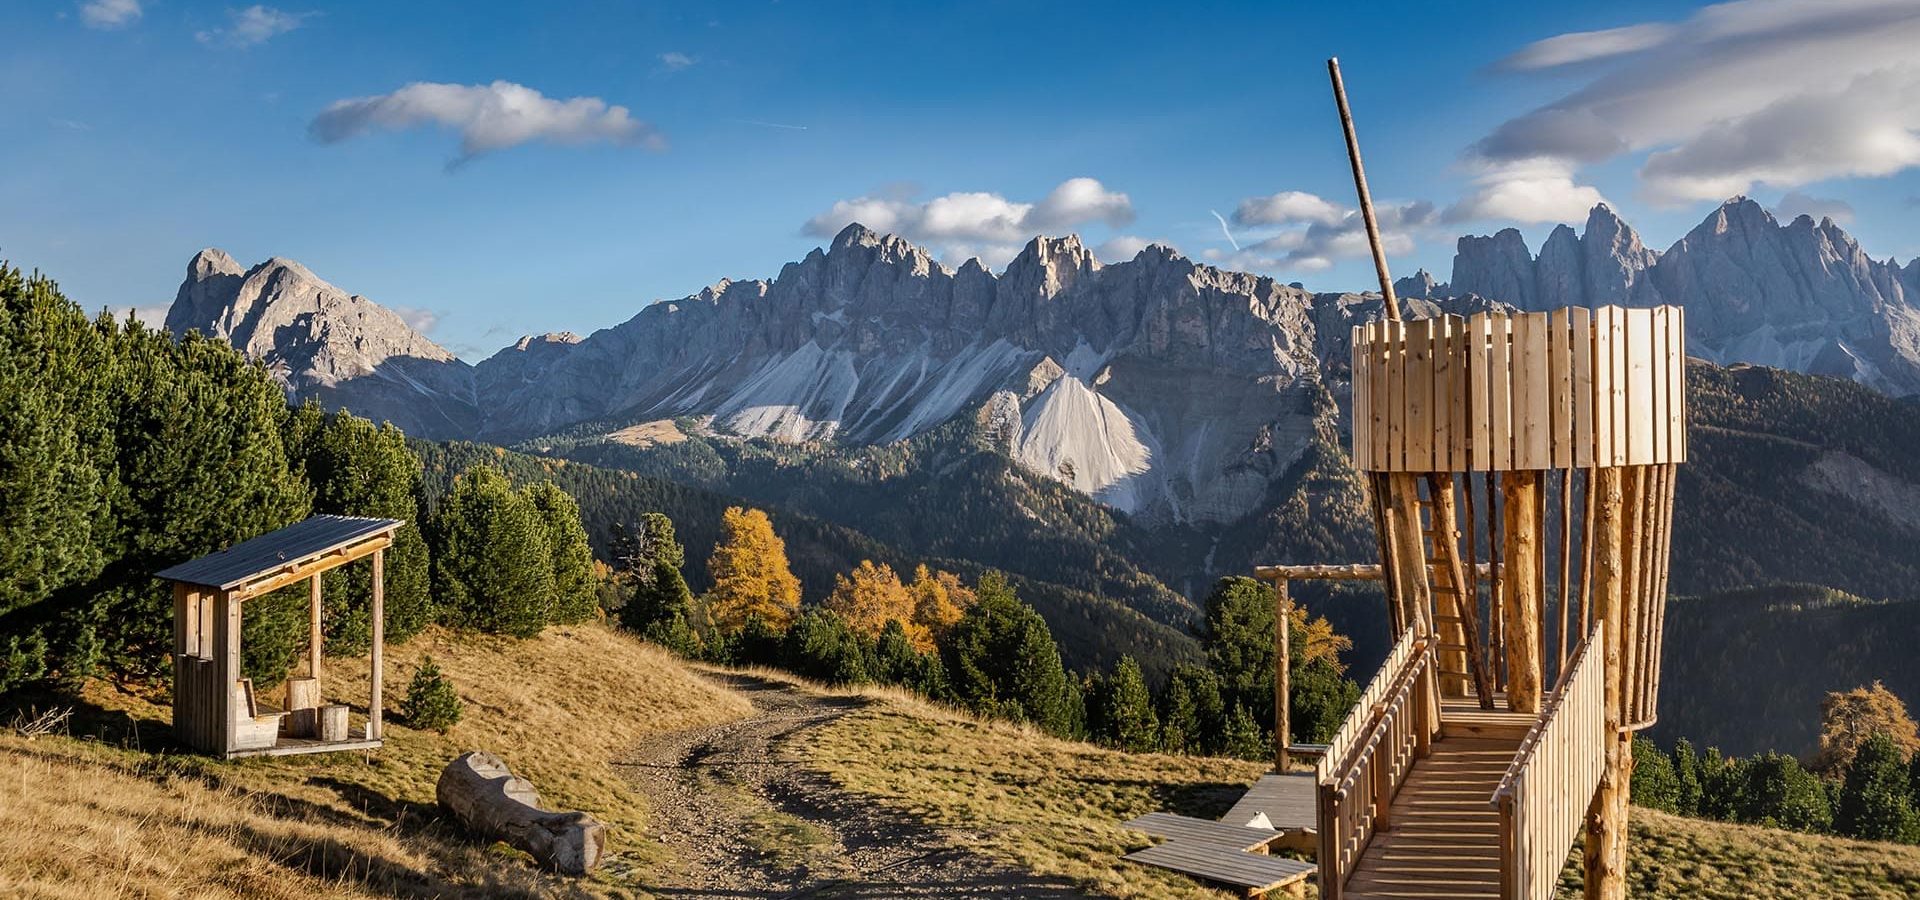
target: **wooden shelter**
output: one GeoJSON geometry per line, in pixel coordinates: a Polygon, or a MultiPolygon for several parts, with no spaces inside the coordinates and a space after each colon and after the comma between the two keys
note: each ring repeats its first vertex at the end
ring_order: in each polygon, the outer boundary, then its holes
{"type": "Polygon", "coordinates": [[[174,733],[183,742],[205,752],[227,758],[378,748],[381,744],[384,629],[384,552],[403,520],[319,515],[159,572],[156,576],[172,582],[174,601],[174,733]],[[352,728],[347,707],[322,701],[322,573],[367,557],[371,563],[371,693],[364,722],[352,728]],[[309,585],[309,644],[304,673],[287,680],[284,704],[277,709],[260,701],[241,669],[241,626],[245,602],[305,580],[309,585]]]}

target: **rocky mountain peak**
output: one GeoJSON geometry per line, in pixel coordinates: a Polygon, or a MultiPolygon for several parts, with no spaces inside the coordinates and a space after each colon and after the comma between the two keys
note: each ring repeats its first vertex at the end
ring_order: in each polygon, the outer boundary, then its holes
{"type": "Polygon", "coordinates": [[[1412,298],[1423,299],[1443,297],[1447,295],[1448,285],[1436,281],[1432,274],[1423,268],[1419,268],[1413,275],[1394,280],[1394,293],[1401,298],[1412,298]]]}
{"type": "Polygon", "coordinates": [[[1473,294],[1510,303],[1522,308],[1533,308],[1534,286],[1533,257],[1521,233],[1516,228],[1505,228],[1491,236],[1463,236],[1458,239],[1450,286],[1455,295],[1473,294]]]}

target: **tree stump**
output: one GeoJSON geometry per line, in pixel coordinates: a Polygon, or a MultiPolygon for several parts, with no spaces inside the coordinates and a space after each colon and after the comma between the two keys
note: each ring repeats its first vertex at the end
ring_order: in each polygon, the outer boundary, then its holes
{"type": "Polygon", "coordinates": [[[315,737],[321,741],[336,742],[347,740],[349,735],[348,720],[348,708],[343,705],[329,705],[317,708],[315,737]]]}
{"type": "Polygon", "coordinates": [[[436,795],[438,802],[473,832],[503,841],[533,855],[539,862],[565,874],[580,875],[597,866],[605,842],[604,826],[585,812],[555,812],[543,810],[535,787],[525,779],[514,775],[500,758],[481,750],[461,755],[446,766],[438,781],[436,795]]]}
{"type": "Polygon", "coordinates": [[[287,735],[294,737],[315,737],[318,730],[316,711],[322,704],[319,680],[311,677],[291,677],[285,683],[286,701],[283,707],[289,714],[286,724],[287,735]]]}

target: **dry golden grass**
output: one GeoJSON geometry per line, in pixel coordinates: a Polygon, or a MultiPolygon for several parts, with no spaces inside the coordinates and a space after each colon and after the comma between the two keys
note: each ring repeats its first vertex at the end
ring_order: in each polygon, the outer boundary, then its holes
{"type": "MultiPolygon", "coordinates": [[[[1147,844],[1147,839],[1119,828],[1119,823],[1156,809],[1216,817],[1267,769],[1261,763],[1115,752],[1056,740],[1028,729],[979,721],[898,695],[877,693],[877,703],[817,732],[810,747],[814,760],[842,785],[970,836],[970,847],[1039,874],[1062,877],[1100,894],[1122,898],[1222,898],[1236,896],[1160,870],[1122,862],[1117,857],[1147,844]]],[[[1920,847],[1847,840],[1755,827],[1688,819],[1635,809],[1630,864],[1630,895],[1639,898],[1920,898],[1920,847]]],[[[1580,896],[1578,870],[1570,870],[1562,897],[1580,896]]]]}
{"type": "Polygon", "coordinates": [[[1043,876],[1060,877],[1102,894],[1122,898],[1215,898],[1234,896],[1160,869],[1121,862],[1117,857],[1150,843],[1119,823],[1154,810],[1176,810],[1195,815],[1219,816],[1265,768],[1260,764],[1232,760],[1130,754],[1054,739],[1032,729],[977,720],[915,700],[883,695],[876,704],[813,734],[810,749],[813,760],[846,788],[869,794],[935,825],[960,831],[972,849],[1043,876]]]}
{"type": "MultiPolygon", "coordinates": [[[[1920,847],[1810,835],[1774,829],[1684,818],[1636,808],[1632,813],[1632,841],[1630,845],[1629,894],[1637,898],[1725,898],[1729,900],[1759,900],[1763,898],[1920,898],[1920,847]]],[[[1578,898],[1577,879],[1560,895],[1578,898]]]]}
{"type": "MultiPolygon", "coordinates": [[[[433,631],[387,653],[388,709],[396,706],[422,656],[431,654],[466,702],[464,717],[447,735],[418,731],[390,719],[384,747],[372,753],[339,753],[221,762],[176,752],[152,753],[164,743],[169,707],[101,685],[90,686],[85,699],[94,706],[73,727],[79,737],[0,738],[0,772],[9,788],[0,801],[0,896],[360,896],[360,891],[403,896],[628,896],[663,860],[663,849],[645,837],[648,814],[643,798],[625,785],[614,761],[652,734],[726,721],[751,711],[746,700],[699,677],[666,652],[598,625],[553,629],[527,642],[433,631]],[[479,846],[437,821],[433,785],[444,763],[472,748],[493,750],[538,787],[547,807],[587,810],[609,825],[611,837],[606,867],[587,881],[567,881],[538,874],[518,854],[479,846]],[[97,869],[106,874],[76,877],[73,869],[97,869]]],[[[368,692],[365,660],[329,660],[325,680],[329,697],[364,705],[368,692]]]]}

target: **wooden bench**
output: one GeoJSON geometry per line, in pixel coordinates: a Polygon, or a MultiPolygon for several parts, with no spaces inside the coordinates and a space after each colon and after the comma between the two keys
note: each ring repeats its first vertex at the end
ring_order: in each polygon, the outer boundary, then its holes
{"type": "Polygon", "coordinates": [[[234,740],[234,749],[261,749],[273,747],[278,741],[281,723],[288,713],[281,711],[262,712],[250,678],[241,678],[236,683],[236,705],[234,740]]]}

